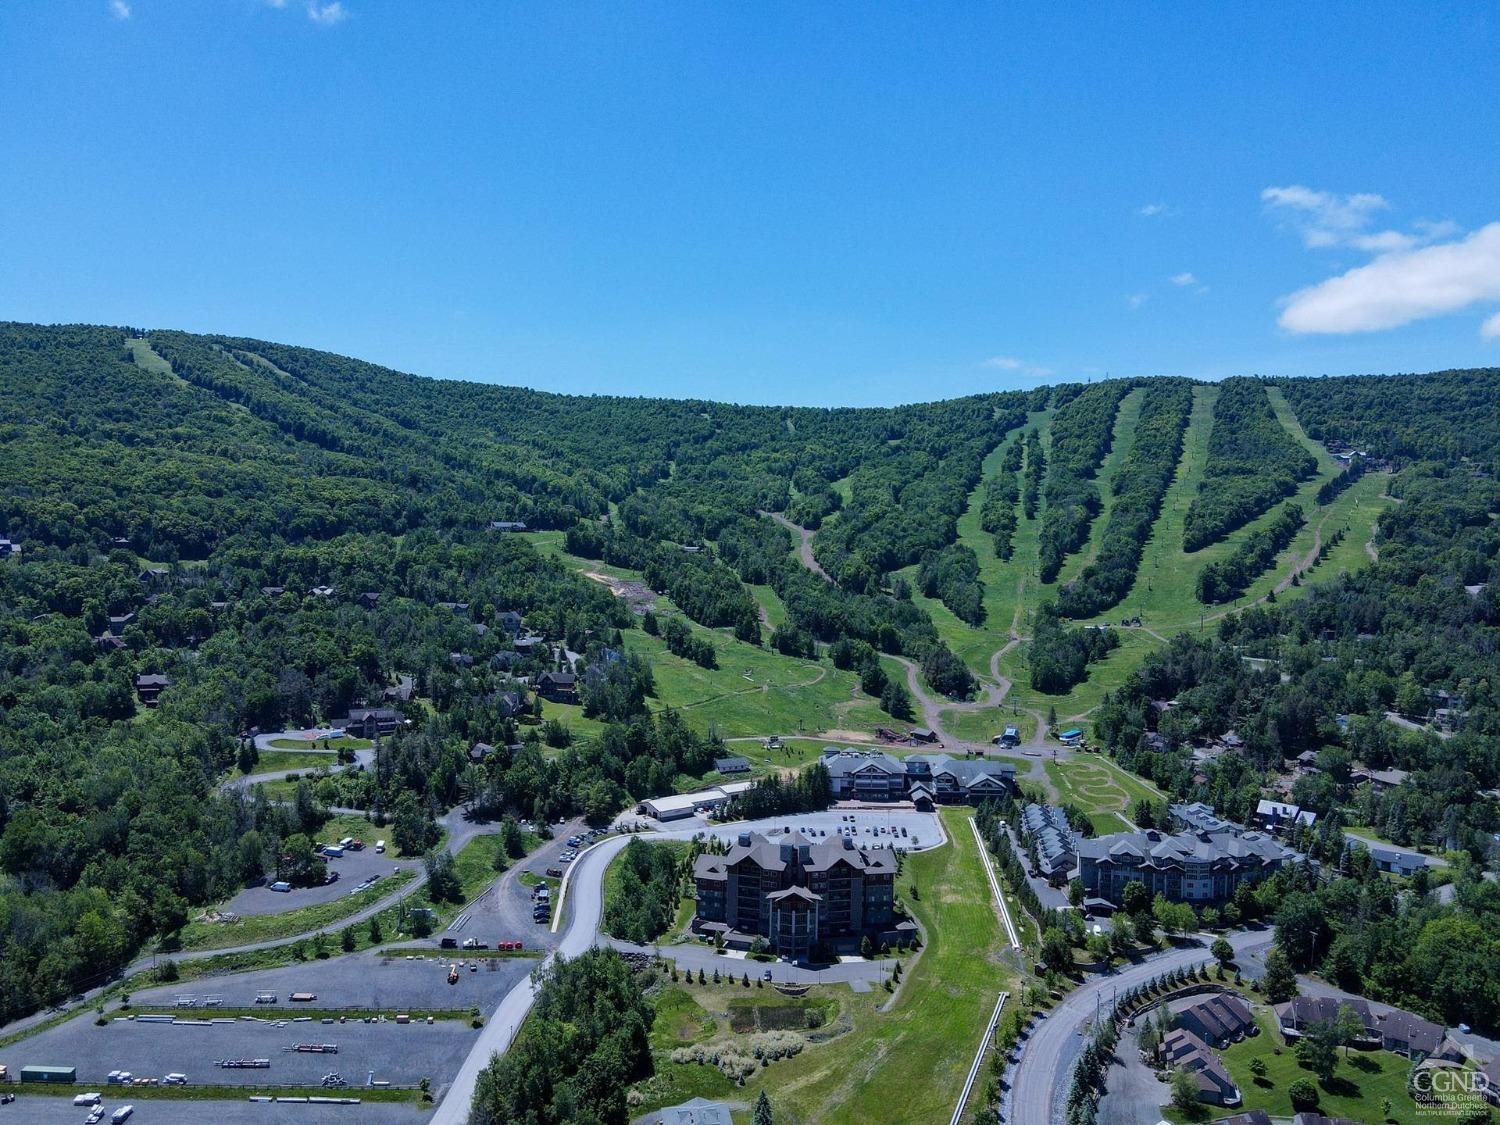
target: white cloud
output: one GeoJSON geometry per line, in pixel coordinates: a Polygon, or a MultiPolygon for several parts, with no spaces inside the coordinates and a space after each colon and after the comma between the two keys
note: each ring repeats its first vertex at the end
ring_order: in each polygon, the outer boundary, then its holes
{"type": "Polygon", "coordinates": [[[1496,313],[1486,320],[1481,327],[1481,335],[1484,340],[1495,340],[1500,339],[1500,313],[1496,313]]]}
{"type": "Polygon", "coordinates": [[[1390,205],[1382,196],[1372,193],[1359,193],[1343,196],[1311,189],[1301,185],[1290,185],[1285,187],[1272,186],[1263,190],[1261,197],[1268,207],[1288,216],[1308,247],[1327,247],[1350,243],[1365,232],[1376,212],[1387,209],[1390,205]]]}
{"type": "Polygon", "coordinates": [[[1182,287],[1192,286],[1197,284],[1198,280],[1194,274],[1188,271],[1184,271],[1172,276],[1170,280],[1173,284],[1182,287]]]}
{"type": "Polygon", "coordinates": [[[110,0],[109,9],[114,18],[118,20],[128,20],[132,14],[132,9],[130,4],[124,0],[110,0]]]}
{"type": "MultiPolygon", "coordinates": [[[[1278,323],[1292,332],[1339,334],[1387,329],[1459,310],[1479,302],[1500,301],[1500,222],[1494,222],[1458,240],[1414,248],[1407,246],[1379,254],[1373,261],[1290,295],[1284,301],[1278,323]]],[[[1482,333],[1500,335],[1500,316],[1486,320],[1482,333]]]]}
{"type": "Polygon", "coordinates": [[[313,22],[326,26],[331,26],[342,22],[349,17],[349,13],[340,0],[331,0],[325,3],[321,3],[316,0],[308,0],[307,9],[308,16],[313,22]]]}
{"type": "Polygon", "coordinates": [[[1126,303],[1131,310],[1139,310],[1149,299],[1149,295],[1145,293],[1136,293],[1129,295],[1126,299],[1126,303]]]}
{"type": "Polygon", "coordinates": [[[1169,208],[1164,202],[1153,202],[1142,206],[1137,211],[1137,216],[1149,218],[1162,216],[1169,213],[1169,208]]]}

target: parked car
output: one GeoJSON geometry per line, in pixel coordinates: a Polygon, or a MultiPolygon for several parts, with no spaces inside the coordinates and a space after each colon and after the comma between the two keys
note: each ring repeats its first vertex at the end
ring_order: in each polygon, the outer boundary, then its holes
{"type": "Polygon", "coordinates": [[[456,949],[458,945],[457,939],[450,937],[445,937],[440,939],[440,949],[456,949]]]}
{"type": "Polygon", "coordinates": [[[270,884],[269,890],[280,893],[289,893],[292,889],[291,883],[284,881],[275,881],[270,884]]]}
{"type": "Polygon", "coordinates": [[[383,838],[376,841],[375,850],[378,854],[384,854],[386,850],[386,842],[383,838]]]}
{"type": "Polygon", "coordinates": [[[768,982],[772,981],[772,973],[770,969],[765,969],[762,974],[762,980],[768,982]]]}

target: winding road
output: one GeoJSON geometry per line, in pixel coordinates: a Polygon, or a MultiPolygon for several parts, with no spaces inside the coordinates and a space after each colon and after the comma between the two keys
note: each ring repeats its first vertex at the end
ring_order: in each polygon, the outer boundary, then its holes
{"type": "MultiPolygon", "coordinates": [[[[1145,982],[1164,971],[1209,961],[1208,939],[1195,934],[1196,944],[1176,946],[1106,974],[1090,977],[1042,1018],[1022,1041],[1019,1063],[1014,1067],[1012,1083],[1002,1102],[1000,1120],[1025,1125],[1064,1119],[1063,1104],[1069,1085],[1069,1072],[1083,1046],[1097,1011],[1105,1010],[1117,994],[1145,982]]],[[[1275,932],[1268,928],[1233,933],[1227,936],[1237,958],[1269,945],[1275,932]]]]}

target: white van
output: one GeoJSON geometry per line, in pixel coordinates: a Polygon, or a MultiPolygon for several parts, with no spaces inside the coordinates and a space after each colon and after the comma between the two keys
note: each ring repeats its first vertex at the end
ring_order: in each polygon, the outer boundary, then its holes
{"type": "Polygon", "coordinates": [[[383,838],[376,841],[375,850],[377,853],[382,854],[386,851],[386,842],[383,838]]]}

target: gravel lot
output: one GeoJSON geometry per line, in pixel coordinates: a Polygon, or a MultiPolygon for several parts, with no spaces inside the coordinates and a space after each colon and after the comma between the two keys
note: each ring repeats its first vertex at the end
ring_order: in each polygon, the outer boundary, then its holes
{"type": "MultiPolygon", "coordinates": [[[[253,1103],[243,1100],[169,1100],[130,1096],[117,1096],[103,1088],[100,1094],[110,1093],[103,1102],[109,1112],[126,1103],[136,1107],[130,1125],[203,1125],[204,1121],[222,1125],[320,1125],[343,1122],[353,1125],[403,1125],[430,1117],[430,1113],[413,1104],[368,1103],[354,1106],[323,1106],[253,1103]]],[[[89,1110],[71,1105],[71,1098],[56,1096],[18,1096],[16,1103],[0,1107],[0,1123],[8,1125],[81,1125],[89,1110]]]]}
{"type": "Polygon", "coordinates": [[[430,959],[387,958],[375,953],[361,953],[280,968],[234,974],[182,984],[158,986],[132,994],[133,1005],[172,1005],[177,996],[219,996],[226,1007],[250,1007],[258,990],[276,991],[279,995],[278,1014],[296,1013],[287,996],[294,991],[314,991],[318,1008],[359,1007],[450,1008],[477,1006],[488,1012],[511,987],[539,964],[535,958],[502,958],[474,959],[478,971],[461,973],[459,982],[451,987],[446,980],[447,966],[462,959],[452,951],[440,958],[435,950],[430,959]]]}
{"type": "Polygon", "coordinates": [[[393,1022],[373,1024],[238,1020],[206,1026],[166,1024],[116,1020],[101,1028],[86,1014],[27,1041],[22,1051],[27,1061],[76,1066],[79,1082],[102,1087],[108,1071],[121,1068],[139,1076],[157,1076],[180,1071],[194,1084],[234,1086],[267,1083],[318,1086],[325,1074],[336,1070],[350,1085],[362,1085],[372,1068],[376,1078],[398,1084],[414,1084],[427,1075],[438,1085],[455,1073],[478,1033],[462,1020],[440,1020],[399,1025],[393,1022]],[[270,1069],[223,1069],[214,1064],[222,1058],[270,1058],[270,1069]],[[299,1053],[287,1050],[298,1043],[336,1043],[338,1054],[299,1053]]]}
{"type": "Polygon", "coordinates": [[[221,909],[244,916],[275,914],[303,907],[334,901],[352,893],[363,880],[373,875],[388,877],[396,870],[418,866],[417,860],[393,860],[389,856],[377,854],[372,845],[359,852],[346,852],[343,858],[326,859],[328,870],[339,872],[339,880],[331,884],[306,888],[298,888],[286,893],[274,892],[264,886],[245,888],[221,909]]]}

